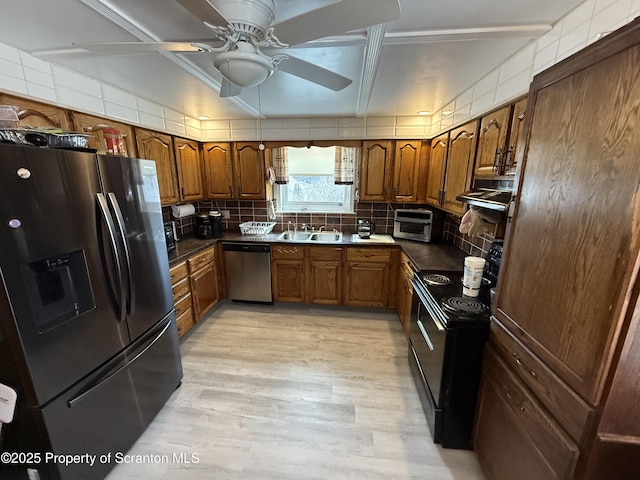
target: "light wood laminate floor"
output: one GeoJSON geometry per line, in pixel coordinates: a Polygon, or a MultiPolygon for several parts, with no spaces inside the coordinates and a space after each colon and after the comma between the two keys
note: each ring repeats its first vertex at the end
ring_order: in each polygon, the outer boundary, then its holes
{"type": "Polygon", "coordinates": [[[485,478],[473,452],[439,448],[432,441],[407,362],[407,345],[395,312],[285,304],[269,305],[248,305],[224,302],[182,340],[184,378],[182,384],[128,454],[146,456],[130,460],[134,463],[116,465],[107,480],[160,479],[247,479],[387,480],[391,479],[470,480],[485,478]],[[198,461],[189,463],[180,458],[180,454],[198,461]]]}

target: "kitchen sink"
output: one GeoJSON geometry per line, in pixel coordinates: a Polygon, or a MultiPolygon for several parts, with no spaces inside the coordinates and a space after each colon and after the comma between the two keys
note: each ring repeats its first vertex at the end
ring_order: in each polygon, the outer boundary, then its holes
{"type": "Polygon", "coordinates": [[[311,233],[303,232],[283,232],[276,240],[281,241],[322,243],[333,243],[340,242],[343,236],[342,232],[315,232],[311,233]]]}

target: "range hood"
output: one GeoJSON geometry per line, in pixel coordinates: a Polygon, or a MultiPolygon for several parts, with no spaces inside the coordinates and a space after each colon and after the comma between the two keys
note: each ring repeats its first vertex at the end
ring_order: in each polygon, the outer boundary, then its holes
{"type": "Polygon", "coordinates": [[[467,203],[474,206],[499,211],[507,211],[513,193],[509,190],[487,189],[486,188],[469,191],[457,196],[456,200],[467,203]]]}

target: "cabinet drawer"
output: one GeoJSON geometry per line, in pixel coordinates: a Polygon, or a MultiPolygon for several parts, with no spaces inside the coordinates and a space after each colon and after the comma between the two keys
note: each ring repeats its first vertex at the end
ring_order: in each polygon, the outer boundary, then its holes
{"type": "Polygon", "coordinates": [[[271,258],[275,260],[281,259],[290,260],[303,260],[304,258],[305,248],[303,247],[292,245],[273,245],[271,249],[271,258]]]}
{"type": "Polygon", "coordinates": [[[579,454],[579,449],[529,392],[519,378],[512,374],[508,367],[489,345],[485,350],[483,365],[483,373],[488,381],[492,382],[497,391],[501,393],[502,397],[513,414],[522,425],[535,448],[546,461],[549,466],[557,475],[558,480],[571,478],[576,465],[579,454]]]}
{"type": "Polygon", "coordinates": [[[347,248],[347,261],[353,262],[390,263],[391,253],[391,249],[377,248],[347,248]]]}
{"type": "Polygon", "coordinates": [[[341,261],[342,255],[342,248],[338,247],[309,247],[309,258],[313,261],[341,261]]]}
{"type": "Polygon", "coordinates": [[[189,271],[192,274],[205,265],[209,263],[214,260],[215,252],[215,247],[211,247],[207,249],[196,255],[195,255],[187,260],[189,271]]]}
{"type": "Polygon", "coordinates": [[[187,309],[192,308],[192,297],[191,293],[188,293],[185,295],[176,302],[174,306],[175,310],[176,317],[178,317],[184,313],[187,309]]]}
{"type": "Polygon", "coordinates": [[[189,292],[190,292],[190,283],[189,278],[185,278],[171,286],[172,288],[174,303],[179,299],[189,292]]]}
{"type": "Polygon", "coordinates": [[[170,268],[170,280],[172,285],[176,284],[179,281],[188,276],[188,270],[186,262],[183,262],[170,268]]]}
{"type": "Polygon", "coordinates": [[[512,365],[515,372],[532,392],[537,396],[539,401],[548,409],[575,442],[582,446],[584,440],[583,436],[591,422],[593,417],[593,409],[563,382],[520,342],[507,331],[499,322],[494,320],[491,324],[490,336],[493,344],[506,361],[512,365]]]}
{"type": "Polygon", "coordinates": [[[176,318],[176,324],[179,338],[189,331],[193,326],[195,324],[193,314],[193,309],[189,308],[176,318]]]}

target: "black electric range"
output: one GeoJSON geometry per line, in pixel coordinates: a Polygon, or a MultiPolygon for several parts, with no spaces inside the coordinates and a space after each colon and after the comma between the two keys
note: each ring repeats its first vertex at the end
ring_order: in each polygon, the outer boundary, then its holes
{"type": "Polygon", "coordinates": [[[501,253],[501,245],[494,244],[486,258],[485,275],[478,297],[463,296],[462,272],[423,271],[415,275],[412,283],[417,300],[415,310],[412,315],[409,334],[409,361],[429,426],[435,443],[439,443],[446,448],[471,449],[471,433],[481,372],[482,357],[490,323],[490,289],[495,286],[501,253]]]}

